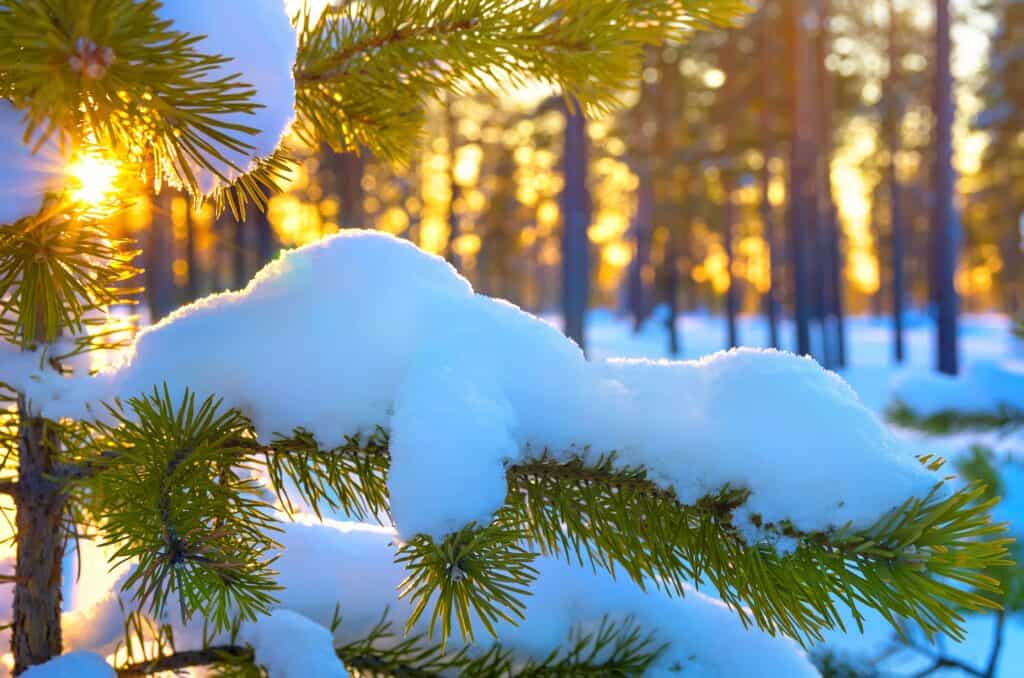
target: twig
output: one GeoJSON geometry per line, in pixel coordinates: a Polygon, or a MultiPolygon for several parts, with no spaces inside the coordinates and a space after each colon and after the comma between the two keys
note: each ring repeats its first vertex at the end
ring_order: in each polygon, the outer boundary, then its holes
{"type": "Polygon", "coordinates": [[[253,661],[253,651],[245,646],[227,645],[207,648],[200,650],[177,652],[150,660],[127,665],[117,669],[117,678],[140,678],[161,672],[174,671],[180,671],[187,668],[213,665],[230,659],[234,660],[253,661]]]}

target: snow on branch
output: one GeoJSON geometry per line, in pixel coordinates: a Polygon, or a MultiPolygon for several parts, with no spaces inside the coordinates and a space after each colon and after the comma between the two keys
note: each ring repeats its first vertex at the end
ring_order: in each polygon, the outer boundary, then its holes
{"type": "Polygon", "coordinates": [[[966,581],[979,590],[997,586],[983,571],[1006,563],[1004,539],[977,540],[1005,529],[990,523],[978,487],[949,492],[933,473],[902,448],[845,383],[810,360],[772,351],[735,351],[688,363],[633,361],[590,362],[556,329],[504,302],[477,295],[447,263],[389,235],[350,231],[281,256],[241,292],[216,295],[185,308],[140,334],[124,364],[96,377],[19,383],[46,418],[98,419],[95,454],[125,452],[88,481],[132,497],[110,536],[126,556],[155,552],[141,580],[151,602],[176,591],[173,564],[187,563],[216,605],[206,612],[224,628],[231,603],[240,603],[250,617],[270,606],[244,588],[270,578],[272,540],[210,522],[227,507],[262,524],[269,516],[238,470],[266,463],[272,485],[288,504],[288,488],[310,503],[394,522],[404,544],[396,556],[409,570],[403,593],[413,604],[409,617],[471,638],[478,623],[488,631],[525,616],[539,552],[561,555],[680,594],[689,583],[711,583],[742,618],[770,631],[809,640],[842,623],[838,608],[866,606],[915,620],[928,632],[960,633],[958,607],[984,607],[987,599],[949,585],[949,580],[966,581]],[[164,488],[183,488],[192,501],[166,503],[164,488]],[[215,482],[199,471],[212,465],[228,475],[215,482]],[[195,398],[220,398],[239,415],[222,414],[214,401],[195,398]],[[206,534],[188,546],[187,534],[206,534]]]}
{"type": "MultiPolygon", "coordinates": [[[[174,625],[174,647],[144,661],[120,667],[119,675],[137,675],[146,665],[182,668],[187,660],[198,666],[252,662],[260,663],[277,662],[276,667],[315,654],[326,667],[330,659],[322,650],[327,630],[332,630],[335,653],[349,669],[422,676],[459,675],[576,675],[584,670],[597,675],[659,675],[672,669],[700,675],[760,676],[783,675],[799,677],[818,675],[796,643],[747,627],[725,606],[689,588],[683,598],[645,591],[626,580],[615,580],[606,573],[583,570],[558,559],[542,557],[536,561],[537,579],[525,606],[529,622],[518,626],[498,621],[497,639],[462,645],[454,639],[446,649],[428,635],[426,621],[415,622],[404,637],[399,630],[409,622],[409,609],[396,595],[407,572],[394,561],[394,533],[387,529],[356,523],[296,523],[283,525],[279,562],[280,599],[273,612],[233,636],[229,633],[204,638],[200,623],[174,625]],[[296,639],[305,636],[316,641],[317,652],[296,652],[296,639]],[[274,631],[279,624],[310,626],[300,633],[274,631]]],[[[123,608],[114,594],[91,609],[65,617],[66,641],[73,649],[107,653],[123,640],[123,608]]]]}
{"type": "Polygon", "coordinates": [[[887,414],[892,423],[942,434],[960,430],[1005,429],[1024,426],[1024,362],[1016,358],[1002,361],[979,361],[973,364],[961,375],[956,377],[935,373],[911,373],[904,375],[893,384],[891,396],[892,404],[887,414]]]}

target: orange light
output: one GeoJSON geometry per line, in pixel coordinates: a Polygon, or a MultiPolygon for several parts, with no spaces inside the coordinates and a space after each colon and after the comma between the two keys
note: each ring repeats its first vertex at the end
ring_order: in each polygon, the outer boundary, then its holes
{"type": "Polygon", "coordinates": [[[65,172],[72,182],[71,197],[76,203],[91,206],[102,206],[116,196],[118,192],[118,179],[120,171],[119,165],[113,160],[94,153],[85,153],[66,167],[65,172]]]}

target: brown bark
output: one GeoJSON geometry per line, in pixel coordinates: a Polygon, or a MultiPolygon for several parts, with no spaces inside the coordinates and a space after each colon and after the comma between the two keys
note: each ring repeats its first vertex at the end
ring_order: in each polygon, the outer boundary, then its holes
{"type": "Polygon", "coordinates": [[[11,641],[15,662],[14,675],[20,674],[31,666],[45,662],[61,653],[62,563],[65,547],[65,537],[61,524],[66,500],[59,483],[53,476],[55,469],[55,453],[59,445],[59,439],[55,431],[43,420],[29,416],[24,399],[19,404],[21,414],[19,472],[16,500],[17,555],[15,576],[14,613],[11,641]]]}

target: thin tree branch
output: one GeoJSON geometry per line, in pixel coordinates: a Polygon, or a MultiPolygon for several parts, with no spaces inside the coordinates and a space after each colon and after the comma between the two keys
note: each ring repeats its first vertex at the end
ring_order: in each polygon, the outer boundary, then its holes
{"type": "Polygon", "coordinates": [[[996,614],[996,622],[994,632],[993,644],[984,674],[985,678],[994,678],[1003,645],[1005,621],[1005,610],[999,610],[996,614]]]}
{"type": "Polygon", "coordinates": [[[161,672],[178,671],[191,667],[208,666],[230,660],[252,661],[254,657],[252,650],[248,647],[233,645],[211,647],[199,650],[177,652],[150,660],[127,665],[117,669],[117,678],[139,678],[161,672]]]}

